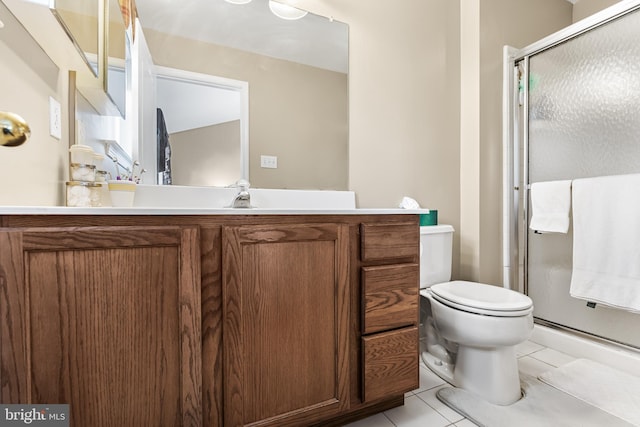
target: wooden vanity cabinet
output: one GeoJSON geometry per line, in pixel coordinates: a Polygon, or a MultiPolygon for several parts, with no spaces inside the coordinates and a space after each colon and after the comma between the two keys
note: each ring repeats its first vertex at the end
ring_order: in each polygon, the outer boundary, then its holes
{"type": "Polygon", "coordinates": [[[254,426],[336,426],[404,403],[404,392],[418,387],[418,215],[333,215],[125,216],[22,216],[0,216],[0,357],[1,403],[69,403],[72,426],[190,426],[225,427],[254,426]]]}
{"type": "Polygon", "coordinates": [[[0,289],[2,402],[43,404],[70,403],[71,426],[186,426],[201,425],[201,342],[199,244],[198,230],[194,227],[131,226],[127,227],[62,227],[0,231],[0,289]]]}
{"type": "Polygon", "coordinates": [[[223,286],[223,343],[225,364],[224,407],[224,426],[297,426],[340,413],[348,408],[348,321],[349,317],[348,246],[348,228],[345,224],[322,224],[258,225],[222,227],[223,286]]]}
{"type": "Polygon", "coordinates": [[[418,330],[419,318],[419,231],[414,222],[403,224],[361,224],[362,336],[362,394],[364,403],[378,400],[382,398],[404,393],[419,387],[419,362],[418,358],[419,338],[418,330]]]}

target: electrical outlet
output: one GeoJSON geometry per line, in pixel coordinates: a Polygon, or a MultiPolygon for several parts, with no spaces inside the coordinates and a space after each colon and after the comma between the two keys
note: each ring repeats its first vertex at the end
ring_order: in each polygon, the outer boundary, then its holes
{"type": "Polygon", "coordinates": [[[60,140],[62,135],[61,124],[62,121],[61,116],[61,106],[59,102],[52,97],[49,97],[49,105],[50,127],[50,135],[60,140]]]}
{"type": "Polygon", "coordinates": [[[277,156],[273,156],[261,155],[261,167],[264,168],[273,168],[273,169],[277,168],[277,156]]]}

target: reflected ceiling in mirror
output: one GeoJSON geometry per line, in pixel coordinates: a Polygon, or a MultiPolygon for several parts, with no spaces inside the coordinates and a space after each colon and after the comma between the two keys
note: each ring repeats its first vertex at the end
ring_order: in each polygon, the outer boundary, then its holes
{"type": "Polygon", "coordinates": [[[178,4],[168,0],[137,0],[138,14],[155,65],[247,82],[249,89],[249,120],[248,129],[250,153],[243,153],[248,159],[248,174],[253,187],[271,188],[324,189],[344,190],[348,187],[348,25],[309,12],[300,20],[283,20],[270,11],[268,0],[254,0],[246,4],[231,4],[224,0],[196,0],[178,4]],[[262,168],[259,162],[262,155],[278,157],[277,169],[262,168]]]}
{"type": "Polygon", "coordinates": [[[223,0],[197,0],[177,3],[171,0],[137,0],[137,6],[141,21],[144,28],[241,50],[343,73],[348,73],[348,25],[341,23],[326,25],[332,19],[310,13],[295,22],[279,18],[271,12],[268,0],[256,0],[243,4],[233,4],[223,0]]]}
{"type": "Polygon", "coordinates": [[[99,32],[99,27],[98,23],[99,17],[100,0],[51,0],[51,9],[78,51],[82,56],[84,60],[95,76],[98,76],[99,32]]]}

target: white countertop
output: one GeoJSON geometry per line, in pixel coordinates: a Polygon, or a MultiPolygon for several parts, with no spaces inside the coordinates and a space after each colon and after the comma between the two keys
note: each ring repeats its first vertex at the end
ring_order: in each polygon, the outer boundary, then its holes
{"type": "Polygon", "coordinates": [[[429,214],[429,209],[376,208],[356,209],[356,200],[354,191],[312,190],[250,189],[252,208],[248,209],[223,207],[229,206],[239,191],[235,188],[221,187],[199,187],[144,185],[136,185],[133,207],[110,207],[111,201],[107,199],[107,207],[26,206],[0,206],[0,215],[373,215],[406,214],[429,214]]]}
{"type": "Polygon", "coordinates": [[[243,209],[221,208],[157,208],[135,207],[127,208],[105,207],[88,208],[53,206],[0,206],[0,215],[368,215],[423,214],[429,213],[428,209],[373,208],[367,209],[298,209],[291,208],[287,209],[261,208],[243,209]]]}

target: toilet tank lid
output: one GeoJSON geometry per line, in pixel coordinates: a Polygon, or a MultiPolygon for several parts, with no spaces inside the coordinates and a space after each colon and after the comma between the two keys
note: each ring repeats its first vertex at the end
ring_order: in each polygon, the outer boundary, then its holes
{"type": "Polygon", "coordinates": [[[448,233],[452,233],[455,231],[452,225],[432,225],[430,226],[420,226],[420,234],[431,234],[448,233]]]}

